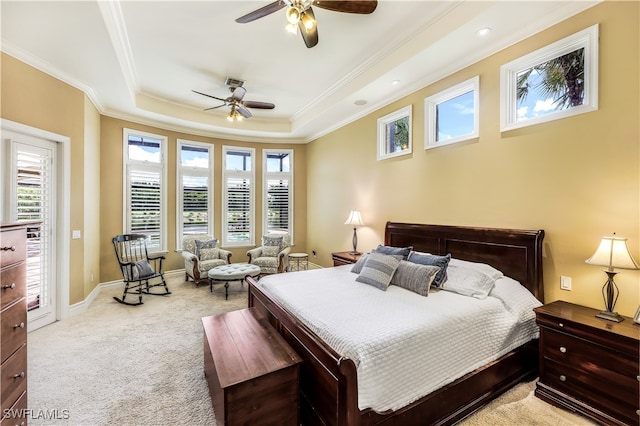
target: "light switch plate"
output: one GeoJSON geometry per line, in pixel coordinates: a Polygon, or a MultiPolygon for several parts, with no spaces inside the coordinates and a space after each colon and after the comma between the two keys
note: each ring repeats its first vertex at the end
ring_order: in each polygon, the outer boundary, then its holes
{"type": "Polygon", "coordinates": [[[79,230],[73,230],[72,233],[72,239],[80,239],[81,237],[81,231],[79,230]]]}

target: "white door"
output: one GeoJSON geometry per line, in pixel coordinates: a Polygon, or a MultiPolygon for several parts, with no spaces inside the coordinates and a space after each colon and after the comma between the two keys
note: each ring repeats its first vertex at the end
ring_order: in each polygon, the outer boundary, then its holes
{"type": "Polygon", "coordinates": [[[57,294],[55,249],[57,236],[55,231],[56,217],[56,143],[48,140],[26,135],[3,132],[3,148],[6,155],[3,162],[6,169],[4,194],[8,199],[8,218],[12,221],[38,221],[27,227],[27,280],[28,329],[32,331],[57,320],[57,294]]]}

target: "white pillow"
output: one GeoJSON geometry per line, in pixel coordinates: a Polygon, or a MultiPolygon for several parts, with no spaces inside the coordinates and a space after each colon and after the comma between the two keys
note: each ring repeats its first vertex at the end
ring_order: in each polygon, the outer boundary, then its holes
{"type": "Polygon", "coordinates": [[[448,265],[454,265],[477,271],[489,276],[495,280],[505,275],[500,271],[487,264],[483,263],[473,262],[456,259],[452,257],[448,265]]]}
{"type": "Polygon", "coordinates": [[[463,295],[473,297],[480,299],[485,299],[494,287],[496,279],[488,275],[481,271],[476,269],[449,263],[447,270],[447,280],[440,288],[463,295]]]}

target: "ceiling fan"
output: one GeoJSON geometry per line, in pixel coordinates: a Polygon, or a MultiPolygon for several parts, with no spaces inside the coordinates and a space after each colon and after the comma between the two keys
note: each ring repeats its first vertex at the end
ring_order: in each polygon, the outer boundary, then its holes
{"type": "Polygon", "coordinates": [[[195,93],[224,102],[219,105],[205,109],[204,111],[216,109],[225,106],[229,106],[230,110],[227,119],[230,121],[240,121],[244,118],[250,118],[252,115],[248,108],[263,109],[272,109],[276,107],[273,103],[245,100],[243,100],[247,90],[243,87],[244,81],[228,77],[225,81],[225,83],[229,88],[231,95],[224,99],[194,90],[191,90],[195,93]]]}
{"type": "Polygon", "coordinates": [[[377,6],[377,0],[370,1],[360,0],[356,1],[342,0],[344,1],[332,0],[278,0],[265,6],[234,20],[239,23],[247,23],[263,17],[275,12],[287,6],[286,15],[288,23],[286,28],[289,32],[296,33],[299,28],[303,39],[308,49],[318,44],[318,37],[317,24],[312,6],[316,6],[325,9],[340,12],[360,14],[370,14],[374,12],[377,6]]]}

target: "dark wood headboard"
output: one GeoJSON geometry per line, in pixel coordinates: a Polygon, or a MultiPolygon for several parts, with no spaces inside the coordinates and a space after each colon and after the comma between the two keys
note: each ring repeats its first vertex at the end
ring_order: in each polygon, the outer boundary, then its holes
{"type": "Polygon", "coordinates": [[[530,291],[536,298],[544,303],[544,293],[542,267],[542,243],[544,236],[544,230],[523,230],[492,228],[482,228],[387,222],[385,229],[385,245],[400,247],[413,246],[413,250],[442,255],[450,253],[452,257],[464,260],[489,264],[502,272],[506,275],[518,281],[530,291]]]}

